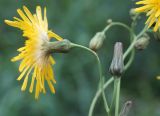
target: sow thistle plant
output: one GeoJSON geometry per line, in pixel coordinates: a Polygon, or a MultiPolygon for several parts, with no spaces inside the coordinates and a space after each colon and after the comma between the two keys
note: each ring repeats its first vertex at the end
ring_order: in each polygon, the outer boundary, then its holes
{"type": "Polygon", "coordinates": [[[120,88],[121,80],[123,80],[123,75],[125,75],[126,70],[130,67],[134,59],[135,55],[135,49],[142,50],[148,47],[149,42],[149,38],[148,32],[155,32],[159,30],[160,24],[160,0],[143,0],[136,3],[141,6],[131,11],[132,22],[130,27],[129,26],[120,22],[114,22],[109,19],[108,23],[105,28],[101,31],[96,33],[91,40],[89,44],[89,48],[78,44],[73,43],[68,40],[61,37],[54,32],[48,29],[48,23],[47,19],[46,8],[45,7],[43,11],[40,6],[36,6],[36,13],[34,14],[31,13],[26,6],[23,6],[23,10],[19,9],[17,11],[20,17],[21,18],[14,17],[14,21],[6,20],[4,22],[10,26],[18,28],[23,31],[23,37],[25,37],[25,45],[18,49],[19,55],[18,55],[12,59],[13,62],[21,60],[19,68],[20,76],[16,79],[19,80],[24,79],[21,89],[23,91],[25,91],[28,85],[28,81],[31,81],[31,84],[29,84],[29,92],[31,93],[35,90],[35,99],[38,99],[40,93],[46,93],[46,86],[46,81],[52,93],[55,93],[54,85],[56,82],[53,71],[52,67],[55,63],[53,56],[52,58],[52,53],[68,53],[71,49],[75,48],[79,48],[87,51],[92,54],[95,58],[97,62],[99,77],[99,82],[97,91],[92,101],[89,109],[88,116],[93,116],[94,110],[97,102],[100,97],[102,97],[103,101],[104,108],[107,116],[127,116],[132,105],[132,101],[127,101],[121,108],[119,104],[120,100],[120,88]],[[109,70],[112,76],[106,81],[106,76],[102,68],[101,62],[98,55],[95,51],[99,50],[104,43],[106,37],[106,33],[110,28],[118,26],[126,29],[130,35],[130,42],[129,46],[127,50],[123,50],[123,43],[119,40],[115,44],[113,52],[113,58],[109,70]],[[138,21],[138,18],[141,12],[145,12],[148,18],[144,27],[137,35],[135,32],[135,28],[138,21]],[[113,84],[113,92],[106,92],[113,94],[112,100],[108,101],[105,91],[109,85],[113,84]],[[151,26],[153,29],[148,30],[151,26]],[[52,38],[55,41],[51,41],[52,38]]]}

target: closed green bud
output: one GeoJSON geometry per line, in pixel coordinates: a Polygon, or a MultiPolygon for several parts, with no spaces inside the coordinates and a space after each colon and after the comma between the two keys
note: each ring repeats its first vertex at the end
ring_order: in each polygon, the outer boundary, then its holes
{"type": "Polygon", "coordinates": [[[108,19],[107,22],[107,24],[111,24],[113,22],[112,19],[108,19]]]}
{"type": "Polygon", "coordinates": [[[123,44],[120,42],[116,42],[116,43],[114,47],[114,51],[112,60],[109,71],[110,71],[111,74],[115,77],[120,77],[122,74],[124,70],[123,54],[123,44]]]}
{"type": "Polygon", "coordinates": [[[137,50],[143,50],[148,46],[149,42],[150,39],[148,35],[145,35],[143,36],[139,39],[136,41],[135,45],[134,45],[137,50]]]}
{"type": "MultiPolygon", "coordinates": [[[[140,18],[140,15],[137,14],[140,14],[136,12],[134,8],[132,8],[132,10],[131,8],[129,12],[131,19],[135,21],[136,19],[136,18],[140,18]]],[[[137,22],[133,22],[135,23],[137,22]]]]}
{"type": "Polygon", "coordinates": [[[131,10],[130,8],[129,14],[132,16],[134,16],[138,14],[133,7],[131,10]]]}
{"type": "Polygon", "coordinates": [[[95,51],[99,49],[99,47],[100,49],[102,45],[105,38],[105,34],[102,32],[97,32],[96,34],[91,40],[89,44],[89,48],[95,51]]]}

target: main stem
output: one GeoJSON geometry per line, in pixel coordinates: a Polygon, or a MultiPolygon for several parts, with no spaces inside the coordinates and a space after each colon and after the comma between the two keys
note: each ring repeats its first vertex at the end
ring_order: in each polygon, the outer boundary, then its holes
{"type": "Polygon", "coordinates": [[[120,92],[120,85],[121,77],[116,77],[115,82],[116,80],[116,96],[115,109],[115,116],[119,116],[119,106],[120,92]]]}
{"type": "MultiPolygon", "coordinates": [[[[86,50],[93,54],[96,58],[98,66],[100,81],[100,88],[102,92],[102,95],[104,102],[105,109],[108,115],[110,115],[109,112],[110,111],[108,105],[105,95],[104,88],[103,89],[104,81],[103,82],[104,79],[102,75],[102,72],[101,63],[99,58],[97,54],[97,53],[90,49],[84,46],[77,44],[72,43],[70,44],[74,47],[78,47],[86,50]]],[[[92,112],[89,112],[89,116],[92,116],[92,112]]]]}
{"type": "MultiPolygon", "coordinates": [[[[90,104],[89,115],[87,116],[92,116],[93,115],[93,111],[96,103],[97,101],[97,100],[101,94],[102,92],[100,88],[96,93],[96,94],[93,99],[91,105],[90,104]]],[[[104,91],[114,80],[113,76],[112,78],[110,78],[103,86],[104,91]]]]}

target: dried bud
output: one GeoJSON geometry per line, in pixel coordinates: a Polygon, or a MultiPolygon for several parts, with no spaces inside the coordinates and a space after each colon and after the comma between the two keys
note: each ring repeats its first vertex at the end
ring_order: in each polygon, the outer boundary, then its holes
{"type": "Polygon", "coordinates": [[[141,37],[141,38],[136,41],[135,45],[134,45],[136,49],[140,50],[144,50],[148,45],[149,43],[149,39],[150,39],[148,35],[145,34],[145,35],[141,37]]]}
{"type": "Polygon", "coordinates": [[[110,68],[109,70],[111,74],[115,77],[120,77],[122,74],[124,70],[123,54],[123,46],[121,42],[116,42],[115,46],[114,47],[114,51],[113,58],[111,63],[110,68]]]}
{"type": "Polygon", "coordinates": [[[124,105],[122,110],[120,114],[120,116],[128,116],[128,114],[132,106],[132,101],[127,101],[124,105]]]}
{"type": "Polygon", "coordinates": [[[61,41],[50,42],[46,42],[44,45],[44,49],[49,53],[65,53],[69,51],[71,47],[71,42],[69,40],[65,39],[61,41]]]}
{"type": "Polygon", "coordinates": [[[102,32],[97,32],[96,34],[91,40],[89,44],[89,48],[96,51],[97,50],[101,47],[105,38],[105,34],[102,32]]]}

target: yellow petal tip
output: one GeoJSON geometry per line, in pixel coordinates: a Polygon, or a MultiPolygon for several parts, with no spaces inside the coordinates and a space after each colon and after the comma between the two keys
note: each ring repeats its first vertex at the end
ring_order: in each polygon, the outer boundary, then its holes
{"type": "Polygon", "coordinates": [[[20,79],[18,78],[15,80],[20,81],[20,79]]]}
{"type": "Polygon", "coordinates": [[[15,62],[16,61],[14,57],[13,59],[12,57],[11,62],[15,62]]]}
{"type": "Polygon", "coordinates": [[[3,21],[7,24],[8,24],[12,21],[6,20],[3,21]]]}
{"type": "Polygon", "coordinates": [[[157,76],[156,79],[159,80],[160,80],[160,76],[157,76]]]}

